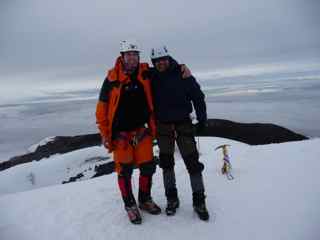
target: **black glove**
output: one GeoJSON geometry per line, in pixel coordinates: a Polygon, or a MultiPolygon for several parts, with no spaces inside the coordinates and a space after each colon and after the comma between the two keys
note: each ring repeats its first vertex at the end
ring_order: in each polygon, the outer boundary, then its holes
{"type": "Polygon", "coordinates": [[[199,121],[196,125],[196,128],[197,132],[202,132],[207,128],[208,124],[206,120],[201,120],[203,121],[199,121]]]}

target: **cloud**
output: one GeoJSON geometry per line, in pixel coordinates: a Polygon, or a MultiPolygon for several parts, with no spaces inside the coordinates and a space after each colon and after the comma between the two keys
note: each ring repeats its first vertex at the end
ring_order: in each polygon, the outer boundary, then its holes
{"type": "MultiPolygon", "coordinates": [[[[175,57],[180,61],[185,62],[195,69],[215,67],[232,66],[284,59],[296,60],[302,58],[319,57],[320,41],[318,22],[318,16],[319,4],[314,0],[308,1],[288,0],[278,1],[222,0],[188,1],[141,1],[125,0],[120,2],[114,1],[81,1],[71,0],[62,2],[45,0],[15,1],[3,0],[0,4],[1,35],[0,46],[0,71],[4,74],[10,74],[18,72],[57,71],[61,69],[70,69],[69,75],[73,75],[72,68],[86,68],[90,66],[92,74],[97,74],[100,69],[104,69],[111,66],[118,53],[119,40],[129,38],[138,39],[144,51],[142,55],[142,60],[149,61],[149,50],[152,46],[162,43],[166,44],[175,57]]],[[[0,76],[1,83],[4,78],[0,76]]]]}

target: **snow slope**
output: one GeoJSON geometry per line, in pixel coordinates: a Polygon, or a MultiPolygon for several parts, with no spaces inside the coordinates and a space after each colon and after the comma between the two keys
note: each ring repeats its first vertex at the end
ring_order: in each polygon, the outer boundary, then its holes
{"type": "MultiPolygon", "coordinates": [[[[95,174],[94,169],[95,166],[105,163],[111,160],[111,155],[106,155],[106,151],[103,147],[95,147],[87,148],[63,154],[57,154],[53,155],[49,158],[45,158],[40,161],[35,161],[19,165],[0,172],[0,195],[17,192],[31,190],[52,185],[60,184],[64,181],[66,181],[80,173],[84,175],[80,180],[86,180],[90,178],[95,174]],[[101,158],[108,158],[105,160],[101,160],[101,158]]],[[[35,145],[29,148],[31,150],[37,147],[39,145],[35,145]]]]}
{"type": "MultiPolygon", "coordinates": [[[[181,206],[175,217],[168,217],[163,214],[159,216],[151,216],[143,213],[143,224],[139,226],[132,225],[128,221],[122,205],[116,183],[116,178],[114,174],[75,183],[45,187],[30,191],[1,195],[0,200],[0,240],[31,239],[115,239],[119,240],[126,239],[186,239],[235,239],[239,240],[256,239],[302,239],[315,240],[320,239],[320,234],[318,228],[320,220],[320,181],[316,178],[320,168],[320,164],[318,160],[320,139],[289,143],[258,146],[250,146],[237,142],[220,138],[200,138],[201,160],[207,165],[204,174],[207,192],[207,204],[212,217],[208,223],[198,220],[192,210],[191,192],[188,178],[183,163],[178,154],[176,167],[177,181],[181,203],[181,206]],[[221,152],[215,152],[214,147],[226,143],[232,145],[230,153],[235,179],[230,181],[220,174],[221,163],[221,152]]],[[[153,196],[162,208],[166,207],[162,184],[161,172],[159,168],[154,179],[153,196]]],[[[80,150],[95,155],[100,150],[96,147],[80,150]]],[[[133,188],[136,194],[138,188],[137,171],[135,171],[133,188]]],[[[68,159],[74,154],[79,157],[79,151],[68,154],[68,159]]],[[[54,174],[48,170],[47,174],[54,174]]]]}

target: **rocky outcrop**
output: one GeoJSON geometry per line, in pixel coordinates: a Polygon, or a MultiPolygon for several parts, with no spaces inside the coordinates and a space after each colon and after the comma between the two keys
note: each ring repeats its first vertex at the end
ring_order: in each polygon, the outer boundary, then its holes
{"type": "Polygon", "coordinates": [[[302,135],[280,126],[274,124],[264,123],[243,123],[233,122],[228,120],[216,119],[210,119],[208,122],[208,127],[201,132],[197,132],[197,136],[210,136],[226,138],[242,142],[251,145],[259,145],[275,143],[280,143],[294,141],[299,141],[309,139],[302,135]]]}
{"type": "Polygon", "coordinates": [[[54,154],[60,153],[61,154],[88,147],[99,145],[101,142],[99,134],[87,134],[89,135],[69,136],[56,136],[53,140],[49,142],[44,145],[38,146],[35,151],[22,155],[13,157],[6,161],[0,163],[0,171],[12,167],[16,165],[25,163],[33,161],[38,161],[44,158],[47,158],[54,154]]]}
{"type": "MultiPolygon", "coordinates": [[[[258,145],[274,143],[281,143],[285,142],[306,140],[307,137],[280,126],[274,124],[254,123],[241,123],[218,119],[209,119],[207,128],[206,128],[201,131],[196,131],[196,136],[209,136],[226,138],[238,141],[252,145],[258,145]]],[[[38,146],[34,152],[29,153],[19,156],[14,157],[6,161],[0,163],[0,171],[14,166],[20,164],[30,162],[35,160],[38,161],[42,159],[58,153],[63,154],[72,151],[88,147],[100,145],[101,143],[101,139],[99,134],[86,134],[88,135],[70,136],[58,136],[44,145],[38,146]]],[[[101,172],[110,171],[105,169],[101,172]]],[[[99,169],[96,173],[99,174],[99,169]]]]}

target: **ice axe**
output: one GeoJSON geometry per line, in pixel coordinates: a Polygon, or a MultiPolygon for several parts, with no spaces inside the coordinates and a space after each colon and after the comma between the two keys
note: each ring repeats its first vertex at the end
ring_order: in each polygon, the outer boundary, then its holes
{"type": "Polygon", "coordinates": [[[231,173],[232,166],[231,165],[229,156],[227,147],[229,147],[232,145],[225,144],[223,145],[221,145],[215,148],[215,151],[219,149],[222,149],[223,157],[223,165],[221,171],[223,175],[226,175],[228,180],[230,180],[234,179],[234,178],[231,173]]]}

